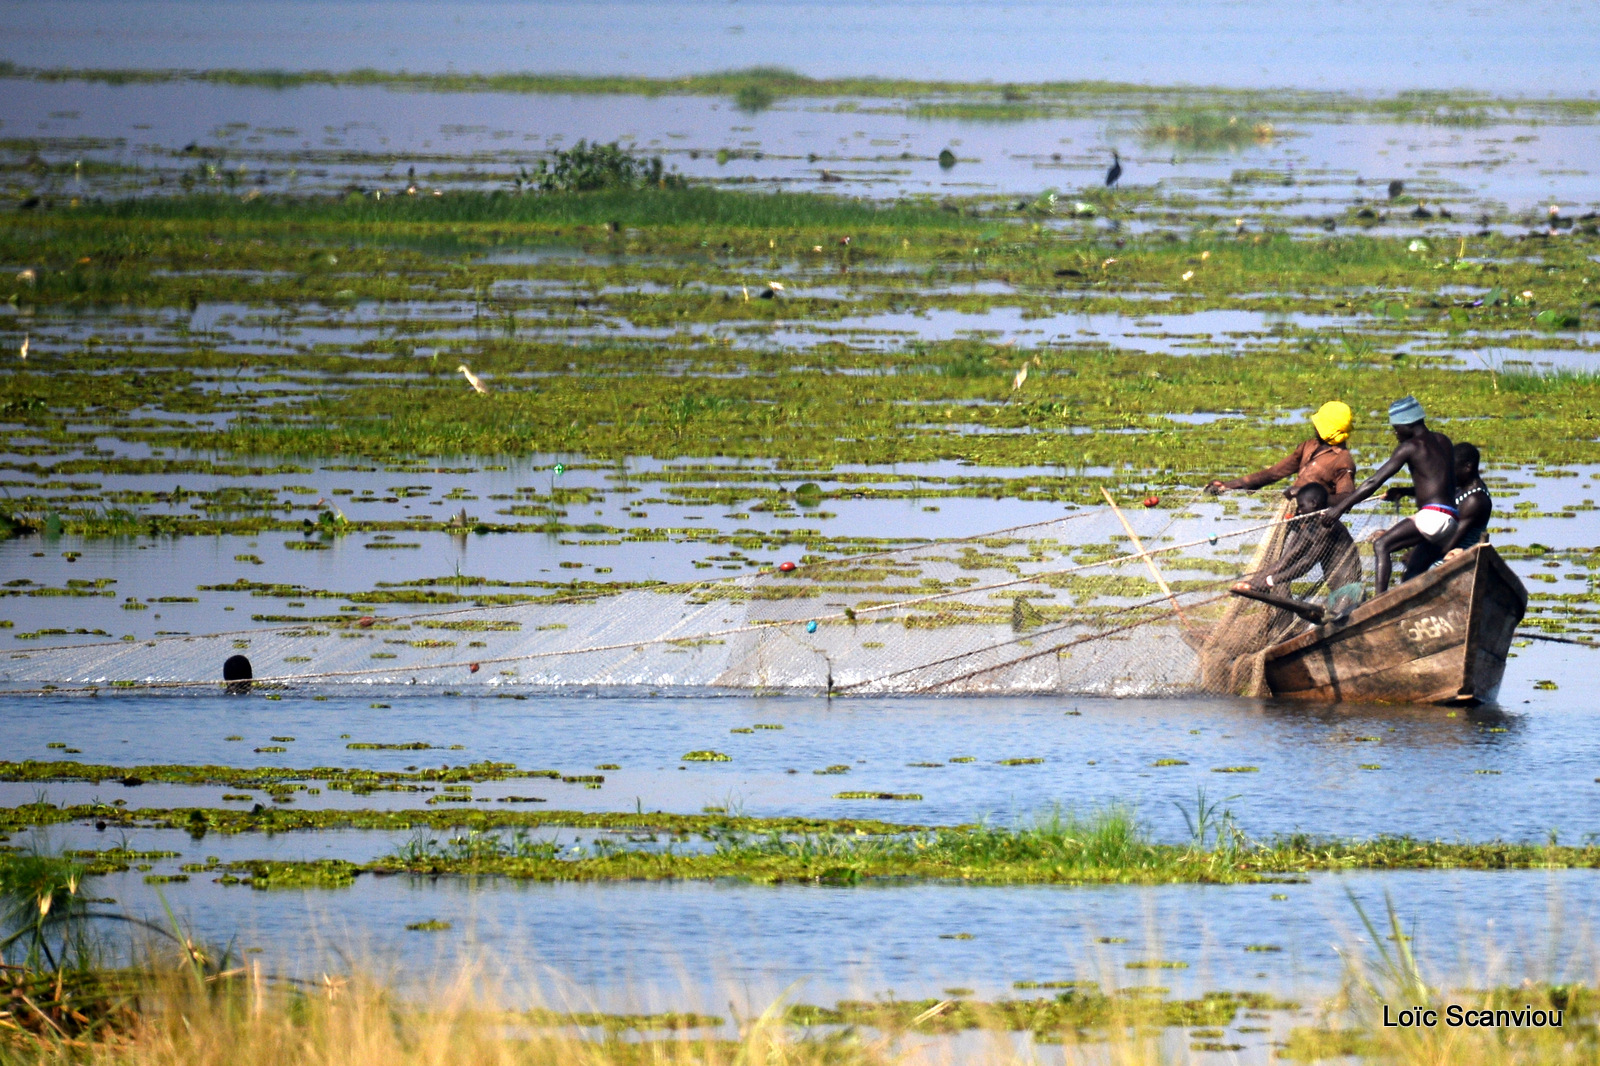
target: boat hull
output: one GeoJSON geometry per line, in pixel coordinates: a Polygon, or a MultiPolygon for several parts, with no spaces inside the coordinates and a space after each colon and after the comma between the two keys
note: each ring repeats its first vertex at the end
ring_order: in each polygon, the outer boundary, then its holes
{"type": "Polygon", "coordinates": [[[1265,651],[1264,677],[1274,697],[1321,702],[1362,702],[1467,704],[1492,701],[1499,689],[1514,632],[1526,611],[1527,590],[1491,546],[1480,545],[1356,608],[1342,623],[1326,623],[1275,645],[1265,651]]]}

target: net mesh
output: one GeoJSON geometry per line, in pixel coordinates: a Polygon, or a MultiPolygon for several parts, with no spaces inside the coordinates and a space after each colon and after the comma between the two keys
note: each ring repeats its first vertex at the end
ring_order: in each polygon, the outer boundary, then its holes
{"type": "Polygon", "coordinates": [[[1311,624],[1288,610],[1228,594],[1241,579],[1266,594],[1344,610],[1371,589],[1363,534],[1385,523],[1369,511],[1329,530],[1271,493],[1191,500],[1180,508],[1115,504],[1077,510],[1058,519],[991,533],[714,581],[550,596],[534,602],[404,614],[359,607],[269,628],[206,635],[37,649],[8,655],[0,674],[10,687],[214,688],[230,655],[250,657],[258,684],[412,684],[535,688],[801,690],[848,694],[927,693],[1155,695],[1194,692],[1262,695],[1261,651],[1311,624]]]}

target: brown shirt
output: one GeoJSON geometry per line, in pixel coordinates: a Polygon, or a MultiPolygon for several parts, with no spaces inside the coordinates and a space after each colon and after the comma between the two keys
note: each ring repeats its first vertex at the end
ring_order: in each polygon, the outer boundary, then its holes
{"type": "Polygon", "coordinates": [[[1316,437],[1304,442],[1282,460],[1269,467],[1228,483],[1226,487],[1252,490],[1281,480],[1291,474],[1298,474],[1290,491],[1294,491],[1310,483],[1320,483],[1334,498],[1354,491],[1356,467],[1347,446],[1331,445],[1316,437]]]}

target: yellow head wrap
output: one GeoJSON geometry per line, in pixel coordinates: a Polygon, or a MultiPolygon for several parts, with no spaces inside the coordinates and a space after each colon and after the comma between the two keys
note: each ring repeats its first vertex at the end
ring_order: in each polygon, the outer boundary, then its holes
{"type": "Polygon", "coordinates": [[[1310,418],[1320,438],[1330,444],[1338,445],[1344,443],[1350,435],[1353,418],[1351,408],[1342,401],[1329,401],[1321,406],[1310,418]]]}

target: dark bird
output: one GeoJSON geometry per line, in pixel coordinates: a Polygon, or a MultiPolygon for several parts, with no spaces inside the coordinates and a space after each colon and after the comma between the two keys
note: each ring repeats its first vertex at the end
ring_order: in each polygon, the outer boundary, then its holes
{"type": "Polygon", "coordinates": [[[1123,169],[1118,151],[1113,148],[1113,164],[1108,170],[1105,179],[1105,184],[1107,188],[1114,187],[1119,180],[1123,173],[1123,169]]]}
{"type": "Polygon", "coordinates": [[[1396,179],[1390,181],[1388,185],[1388,197],[1392,200],[1397,198],[1404,192],[1405,184],[1402,180],[1396,179]]]}

